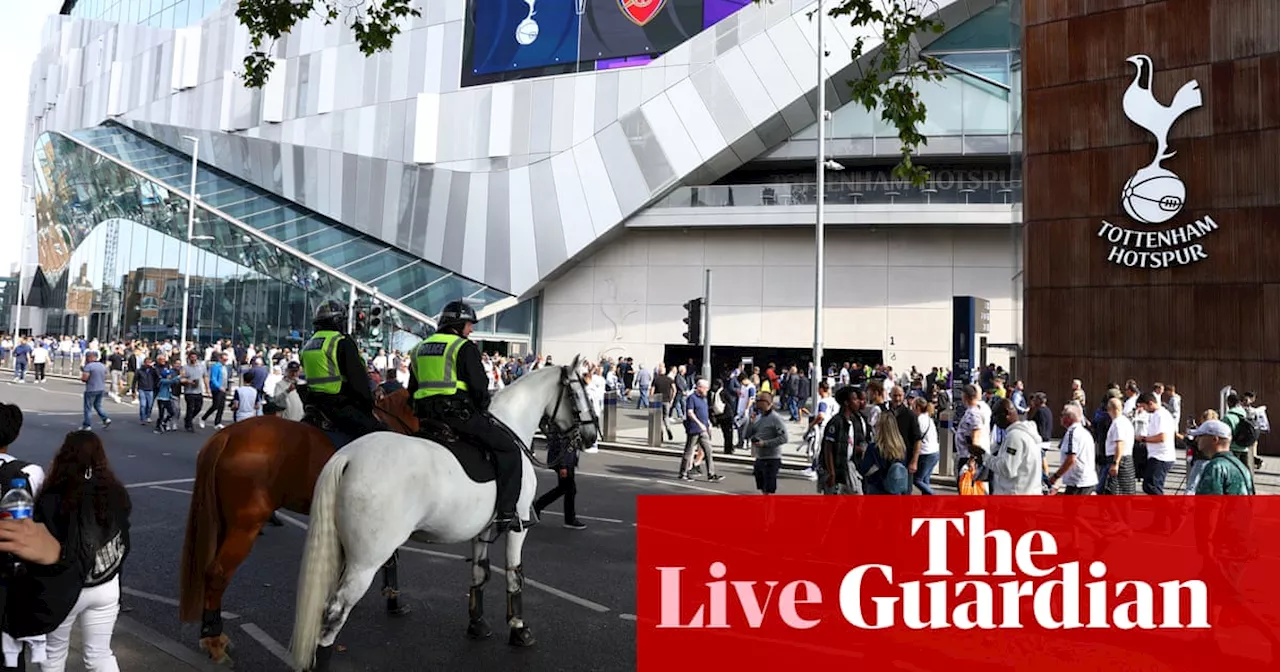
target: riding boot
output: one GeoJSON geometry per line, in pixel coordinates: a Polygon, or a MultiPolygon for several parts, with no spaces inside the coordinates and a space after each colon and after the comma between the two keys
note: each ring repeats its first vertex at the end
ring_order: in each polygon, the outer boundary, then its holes
{"type": "Polygon", "coordinates": [[[496,523],[500,529],[505,529],[507,525],[513,523],[517,520],[516,507],[520,494],[521,486],[521,471],[520,452],[508,450],[495,450],[494,455],[497,466],[497,485],[496,506],[497,516],[496,523]]]}

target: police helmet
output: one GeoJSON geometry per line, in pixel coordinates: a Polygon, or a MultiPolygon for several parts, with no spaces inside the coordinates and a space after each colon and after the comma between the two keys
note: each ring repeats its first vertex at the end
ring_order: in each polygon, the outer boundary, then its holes
{"type": "Polygon", "coordinates": [[[335,300],[330,300],[323,303],[317,308],[313,321],[313,325],[317,328],[328,328],[336,330],[341,330],[345,329],[347,316],[345,307],[339,302],[335,300]]]}
{"type": "Polygon", "coordinates": [[[474,323],[479,321],[473,308],[461,300],[449,302],[441,312],[438,322],[439,326],[460,325],[469,322],[474,323]]]}

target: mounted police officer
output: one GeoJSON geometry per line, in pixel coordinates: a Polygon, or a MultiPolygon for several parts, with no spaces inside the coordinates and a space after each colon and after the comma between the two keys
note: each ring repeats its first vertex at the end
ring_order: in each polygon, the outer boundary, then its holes
{"type": "Polygon", "coordinates": [[[496,527],[501,531],[513,525],[523,526],[524,522],[517,522],[515,510],[521,487],[521,446],[518,439],[488,412],[490,396],[478,346],[468,339],[477,320],[474,310],[461,300],[447,304],[440,316],[437,332],[413,349],[408,389],[413,397],[415,415],[422,419],[439,421],[459,434],[478,443],[493,453],[497,467],[497,486],[496,527]]]}
{"type": "Polygon", "coordinates": [[[373,414],[374,403],[371,383],[367,369],[353,340],[345,334],[347,316],[345,308],[338,301],[330,300],[318,307],[313,323],[315,332],[302,348],[300,358],[306,380],[306,403],[317,408],[332,422],[336,430],[354,439],[369,433],[387,429],[373,414]]]}

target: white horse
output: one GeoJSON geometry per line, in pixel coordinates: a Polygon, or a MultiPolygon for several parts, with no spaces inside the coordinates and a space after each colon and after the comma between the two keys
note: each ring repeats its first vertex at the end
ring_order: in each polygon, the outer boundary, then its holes
{"type": "MultiPolygon", "coordinates": [[[[484,483],[473,480],[453,451],[433,441],[379,431],[356,440],[335,453],[317,478],[299,583],[291,648],[295,670],[327,670],[336,638],[355,604],[364,596],[376,572],[409,537],[428,543],[455,543],[472,540],[473,550],[468,635],[478,640],[492,634],[483,617],[483,588],[489,576],[488,542],[481,539],[495,518],[496,484],[491,473],[484,483]]],[[[548,367],[528,374],[493,396],[489,411],[530,448],[535,432],[545,419],[549,429],[567,433],[577,431],[586,447],[595,442],[600,428],[579,373],[579,358],[567,367],[548,367]]],[[[522,617],[522,549],[527,530],[508,531],[506,555],[508,643],[514,646],[532,646],[535,639],[522,617]]],[[[531,521],[537,481],[529,449],[522,456],[522,477],[516,515],[531,521]]]]}

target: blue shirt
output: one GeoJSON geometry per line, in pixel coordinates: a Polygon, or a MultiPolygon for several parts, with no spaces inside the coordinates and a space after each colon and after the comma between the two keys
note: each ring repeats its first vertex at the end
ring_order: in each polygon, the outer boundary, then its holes
{"type": "Polygon", "coordinates": [[[214,362],[210,370],[210,385],[211,389],[217,389],[221,390],[225,389],[225,366],[220,362],[214,362]]]}
{"type": "Polygon", "coordinates": [[[84,365],[82,371],[88,374],[88,378],[85,384],[85,392],[95,393],[98,392],[105,392],[106,388],[106,368],[101,362],[95,361],[84,365]]]}
{"type": "Polygon", "coordinates": [[[709,409],[707,398],[695,393],[688,397],[685,402],[686,408],[685,430],[688,435],[697,435],[703,432],[702,427],[687,418],[687,412],[692,411],[697,419],[701,422],[704,427],[710,428],[709,409]]]}
{"type": "Polygon", "coordinates": [[[178,376],[176,370],[166,366],[159,370],[160,382],[157,392],[156,399],[164,401],[172,400],[173,396],[173,387],[178,384],[178,376]]]}

